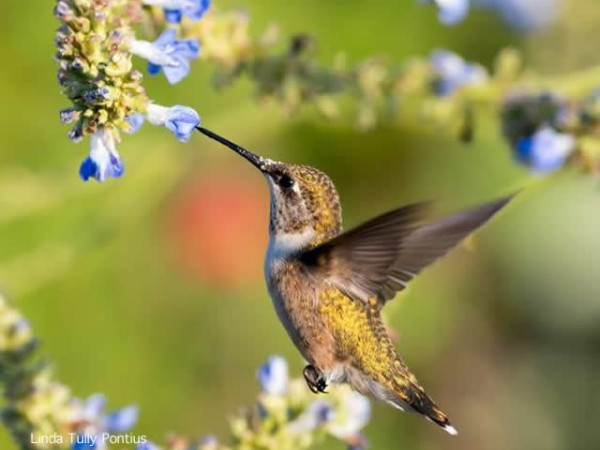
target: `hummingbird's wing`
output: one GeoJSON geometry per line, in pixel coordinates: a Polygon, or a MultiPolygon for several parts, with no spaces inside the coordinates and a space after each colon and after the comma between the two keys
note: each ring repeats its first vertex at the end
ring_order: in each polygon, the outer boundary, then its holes
{"type": "Polygon", "coordinates": [[[412,279],[425,267],[443,255],[470,233],[486,222],[513,197],[508,197],[444,217],[428,223],[422,224],[425,208],[423,204],[409,205],[384,214],[338,236],[300,255],[300,260],[304,262],[310,271],[315,271],[349,296],[365,301],[374,298],[384,303],[394,297],[396,292],[403,290],[412,279]]]}

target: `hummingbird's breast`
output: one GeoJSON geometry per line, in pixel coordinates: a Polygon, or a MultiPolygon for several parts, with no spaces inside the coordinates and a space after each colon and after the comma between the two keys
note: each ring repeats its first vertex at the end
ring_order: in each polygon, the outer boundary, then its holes
{"type": "Polygon", "coordinates": [[[268,253],[265,262],[265,276],[268,288],[276,313],[291,339],[305,359],[310,363],[319,367],[329,367],[335,365],[335,343],[333,337],[327,329],[319,308],[320,298],[323,287],[318,281],[309,276],[301,263],[290,257],[273,257],[268,253]]]}

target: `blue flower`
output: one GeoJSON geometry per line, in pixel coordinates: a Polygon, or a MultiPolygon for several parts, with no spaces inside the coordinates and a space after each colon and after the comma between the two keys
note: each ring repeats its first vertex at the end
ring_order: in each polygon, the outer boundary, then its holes
{"type": "Polygon", "coordinates": [[[288,432],[295,434],[302,434],[311,432],[320,426],[327,423],[336,415],[332,404],[324,400],[318,399],[311,402],[301,414],[294,420],[287,425],[288,432]]]}
{"type": "Polygon", "coordinates": [[[447,50],[434,50],[430,56],[430,63],[437,77],[435,87],[439,96],[446,96],[451,94],[456,90],[464,86],[481,83],[487,79],[487,74],[481,66],[474,64],[467,63],[466,61],[456,54],[447,50]]]}
{"type": "Polygon", "coordinates": [[[138,408],[135,406],[129,406],[105,415],[106,398],[100,394],[91,395],[84,403],[76,399],[73,404],[77,409],[77,413],[74,422],[85,424],[76,430],[78,437],[70,448],[73,450],[85,450],[100,448],[104,448],[101,437],[103,433],[122,433],[131,429],[137,421],[138,413],[138,408]]]}
{"type": "Polygon", "coordinates": [[[558,4],[558,0],[446,0],[418,0],[422,3],[430,4],[434,3],[438,9],[438,17],[441,22],[447,25],[453,25],[462,21],[468,13],[471,5],[489,9],[499,12],[507,23],[512,27],[521,30],[535,30],[551,24],[556,18],[559,11],[558,4]]]}
{"type": "Polygon", "coordinates": [[[149,104],[147,108],[147,119],[152,125],[164,126],[168,129],[173,132],[177,139],[183,142],[187,142],[195,129],[200,123],[200,118],[197,112],[193,109],[189,107],[178,105],[170,107],[161,106],[156,104],[149,104]]]}
{"type": "MultiPolygon", "coordinates": [[[[453,25],[462,21],[468,13],[469,9],[469,0],[433,0],[438,9],[438,17],[441,22],[447,25],[453,25]]],[[[428,1],[430,4],[431,0],[428,1]]]]}
{"type": "Polygon", "coordinates": [[[136,132],[140,129],[143,124],[145,120],[145,116],[143,114],[139,113],[135,113],[130,115],[126,118],[126,119],[130,126],[130,127],[127,131],[127,133],[132,134],[136,132]]]}
{"type": "Polygon", "coordinates": [[[369,400],[365,396],[353,391],[347,394],[343,399],[340,407],[337,412],[336,417],[328,423],[327,428],[330,434],[348,442],[361,441],[360,436],[360,430],[370,421],[371,408],[369,400]]]}
{"type": "Polygon", "coordinates": [[[199,447],[200,450],[216,450],[218,447],[218,442],[217,438],[213,435],[209,435],[205,436],[200,440],[199,447]]]}
{"type": "Polygon", "coordinates": [[[190,71],[190,59],[194,59],[199,56],[200,46],[198,40],[188,39],[177,39],[177,31],[174,29],[167,29],[158,38],[155,42],[142,41],[134,40],[130,42],[129,48],[132,53],[148,60],[148,71],[152,76],[157,74],[162,70],[170,84],[176,84],[188,75],[190,71]]]}
{"type": "Polygon", "coordinates": [[[507,23],[512,27],[522,31],[535,30],[545,27],[553,23],[556,19],[559,13],[558,0],[478,0],[483,6],[498,11],[507,23]]]}
{"type": "Polygon", "coordinates": [[[575,146],[575,138],[569,134],[557,132],[554,128],[546,125],[541,127],[537,132],[530,136],[523,137],[518,140],[516,146],[516,156],[518,160],[529,167],[532,172],[540,174],[551,172],[561,168],[569,155],[573,150],[575,146]]]}
{"type": "Polygon", "coordinates": [[[179,5],[175,7],[165,7],[164,9],[166,21],[170,23],[180,23],[183,16],[187,17],[194,21],[200,20],[210,7],[210,0],[177,0],[175,3],[179,5]]]}
{"type": "Polygon", "coordinates": [[[90,137],[90,156],[83,161],[80,167],[79,171],[81,178],[85,181],[92,177],[103,183],[108,177],[118,178],[122,176],[124,172],[124,166],[119,154],[115,148],[114,139],[111,133],[107,131],[98,131],[90,137]]]}
{"type": "Polygon", "coordinates": [[[259,368],[257,372],[257,378],[261,387],[262,392],[274,396],[281,396],[286,393],[288,385],[288,368],[286,360],[279,356],[272,356],[261,366],[259,368]]]}
{"type": "Polygon", "coordinates": [[[158,6],[163,8],[165,13],[165,18],[167,22],[177,24],[181,22],[183,15],[194,21],[200,20],[210,7],[210,0],[142,0],[143,3],[147,5],[158,6]]]}
{"type": "Polygon", "coordinates": [[[149,441],[148,442],[142,443],[136,445],[135,450],[159,450],[158,446],[157,446],[153,443],[149,441]]]}
{"type": "Polygon", "coordinates": [[[133,428],[137,421],[138,417],[138,410],[137,406],[132,405],[115,411],[108,414],[104,417],[104,422],[105,428],[109,431],[118,433],[125,432],[133,428]]]}

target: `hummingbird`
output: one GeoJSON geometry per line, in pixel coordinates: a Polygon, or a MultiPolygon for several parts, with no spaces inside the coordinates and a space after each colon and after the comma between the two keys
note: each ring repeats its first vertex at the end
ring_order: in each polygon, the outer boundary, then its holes
{"type": "Polygon", "coordinates": [[[382,401],[400,410],[420,414],[452,435],[458,434],[443,411],[435,404],[398,354],[381,316],[383,307],[407,286],[420,271],[446,253],[468,235],[482,225],[509,202],[512,196],[504,198],[434,220],[427,220],[428,203],[417,203],[395,209],[374,218],[348,231],[343,232],[340,199],[334,184],[326,174],[310,166],[284,163],[261,157],[217,134],[203,127],[196,127],[200,132],[233,150],[247,160],[265,176],[270,189],[269,239],[264,268],[266,283],[275,310],[293,343],[307,362],[302,374],[313,393],[324,393],[330,384],[347,383],[356,391],[382,401]]]}

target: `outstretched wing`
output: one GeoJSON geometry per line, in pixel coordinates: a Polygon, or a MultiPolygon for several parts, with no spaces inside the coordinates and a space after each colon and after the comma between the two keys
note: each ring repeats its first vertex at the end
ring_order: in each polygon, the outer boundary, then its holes
{"type": "Polygon", "coordinates": [[[300,258],[310,271],[314,271],[328,280],[343,292],[352,297],[367,301],[373,297],[384,303],[394,297],[396,292],[400,291],[425,267],[446,253],[466,236],[486,222],[498,211],[509,202],[512,196],[444,217],[435,221],[423,224],[425,209],[424,204],[414,204],[388,212],[303,253],[300,258]]]}

